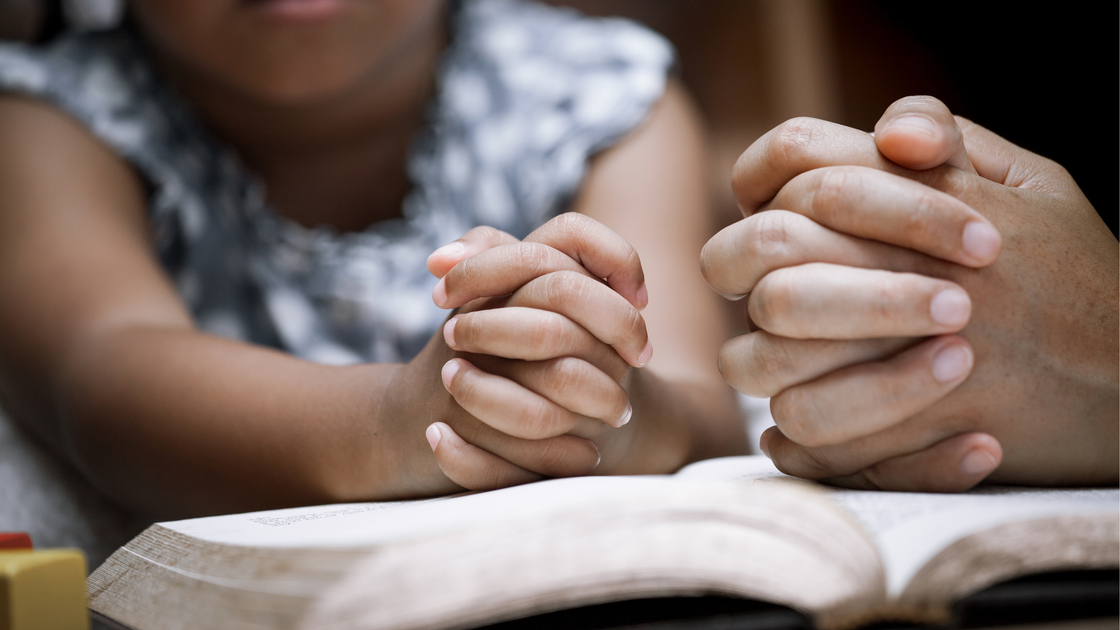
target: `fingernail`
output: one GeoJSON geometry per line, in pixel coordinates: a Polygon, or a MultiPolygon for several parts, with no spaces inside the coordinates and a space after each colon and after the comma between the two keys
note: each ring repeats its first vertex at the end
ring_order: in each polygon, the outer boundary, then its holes
{"type": "Polygon", "coordinates": [[[454,337],[454,331],[457,321],[457,316],[444,323],[443,333],[446,344],[452,349],[456,348],[454,337]]]}
{"type": "Polygon", "coordinates": [[[994,470],[997,465],[996,459],[988,451],[981,449],[973,449],[966,454],[961,460],[960,465],[961,472],[967,476],[985,476],[994,470]]]}
{"type": "Polygon", "coordinates": [[[633,411],[632,407],[629,402],[625,411],[623,415],[620,419],[615,426],[618,428],[623,426],[627,424],[630,420],[632,416],[633,411]]]}
{"type": "Polygon", "coordinates": [[[652,342],[647,339],[647,344],[638,358],[638,367],[643,367],[649,363],[652,358],[653,352],[652,342]]]}
{"type": "Polygon", "coordinates": [[[952,344],[942,349],[935,354],[932,363],[932,369],[935,379],[941,383],[949,383],[959,379],[970,371],[972,364],[972,353],[967,347],[959,344],[952,344]]]}
{"type": "Polygon", "coordinates": [[[931,136],[936,137],[938,133],[938,127],[932,120],[919,116],[903,116],[893,120],[887,125],[887,129],[896,129],[903,128],[920,132],[931,136]]]}
{"type": "Polygon", "coordinates": [[[770,438],[770,431],[766,430],[760,437],[759,447],[763,454],[769,458],[770,458],[769,445],[768,443],[770,438]]]}
{"type": "Polygon", "coordinates": [[[645,307],[648,303],[648,290],[644,282],[641,287],[637,290],[636,296],[637,304],[639,310],[645,307]]]}
{"type": "Polygon", "coordinates": [[[460,367],[459,362],[453,359],[446,363],[441,370],[441,377],[446,389],[450,390],[451,382],[455,374],[459,371],[460,367]]]}
{"type": "Polygon", "coordinates": [[[971,221],[965,226],[962,236],[962,246],[965,252],[972,257],[981,261],[987,262],[995,259],[1000,249],[1001,239],[999,232],[993,227],[985,223],[977,221],[971,221]]]}
{"type": "Polygon", "coordinates": [[[435,304],[441,308],[444,308],[444,304],[446,304],[448,300],[444,279],[442,277],[437,283],[433,291],[433,300],[435,304]]]}
{"type": "Polygon", "coordinates": [[[437,424],[432,424],[425,430],[425,436],[432,450],[435,451],[440,441],[442,436],[437,424]]]}
{"type": "Polygon", "coordinates": [[[451,256],[460,254],[466,249],[463,243],[456,241],[438,248],[432,253],[430,257],[448,255],[446,256],[451,256]]]}
{"type": "Polygon", "coordinates": [[[941,292],[934,296],[930,303],[929,309],[932,320],[936,323],[949,328],[957,329],[964,326],[969,319],[971,307],[970,300],[967,294],[959,289],[953,288],[941,292]]]}

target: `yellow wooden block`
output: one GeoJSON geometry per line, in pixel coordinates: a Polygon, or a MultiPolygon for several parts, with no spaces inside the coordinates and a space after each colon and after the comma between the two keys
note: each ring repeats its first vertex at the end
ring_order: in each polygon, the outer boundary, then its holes
{"type": "Polygon", "coordinates": [[[65,549],[0,551],[0,630],[88,630],[89,624],[85,586],[86,564],[82,551],[65,549]]]}

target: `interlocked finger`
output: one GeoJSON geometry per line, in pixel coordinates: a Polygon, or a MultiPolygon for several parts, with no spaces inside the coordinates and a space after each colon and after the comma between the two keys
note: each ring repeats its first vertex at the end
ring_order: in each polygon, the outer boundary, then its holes
{"type": "Polygon", "coordinates": [[[738,158],[732,173],[732,188],[741,209],[746,216],[752,215],[777,194],[782,187],[797,175],[825,166],[853,165],[864,166],[901,174],[904,169],[883,157],[876,146],[874,138],[866,132],[821,120],[801,117],[786,121],[757,140],[738,158]]]}
{"type": "Polygon", "coordinates": [[[438,278],[442,278],[457,264],[479,253],[498,246],[519,243],[518,239],[503,231],[487,226],[480,226],[472,229],[455,241],[436,250],[430,255],[427,261],[428,271],[438,278]]]}
{"type": "Polygon", "coordinates": [[[532,280],[544,275],[559,271],[565,271],[595,278],[571,257],[547,245],[530,241],[497,246],[479,253],[455,265],[437,284],[433,291],[433,299],[438,307],[450,309],[457,308],[477,298],[502,296],[511,294],[532,280]]]}
{"type": "Polygon", "coordinates": [[[841,445],[813,448],[802,446],[785,437],[777,427],[772,427],[763,434],[760,446],[772,459],[778,468],[788,474],[850,488],[899,491],[956,492],[968,489],[992,473],[1002,460],[1002,450],[997,440],[987,434],[963,431],[955,434],[953,428],[915,430],[914,424],[921,421],[913,418],[907,424],[841,445]]]}
{"type": "Polygon", "coordinates": [[[626,391],[620,383],[587,361],[573,357],[560,357],[542,361],[507,361],[479,355],[472,355],[471,359],[477,367],[488,373],[508,379],[576,414],[582,418],[569,432],[576,435],[592,435],[598,427],[590,425],[604,423],[616,428],[622,426],[629,421],[632,411],[626,391]]]}
{"type": "Polygon", "coordinates": [[[848,476],[826,479],[827,483],[848,488],[905,492],[962,492],[971,488],[995,471],[1002,459],[1002,448],[995,438],[985,433],[961,433],[918,452],[896,456],[877,463],[848,476]]]}
{"type": "Polygon", "coordinates": [[[425,435],[441,470],[451,481],[469,490],[489,490],[518,485],[540,480],[542,476],[519,467],[493,454],[467,442],[460,437],[446,423],[434,423],[427,428],[425,435]]]}
{"type": "Polygon", "coordinates": [[[529,282],[514,293],[506,303],[506,307],[523,307],[544,310],[560,314],[586,330],[603,343],[613,348],[624,361],[633,367],[642,367],[650,361],[653,351],[641,313],[623,297],[598,280],[579,273],[561,271],[544,275],[529,282]]]}
{"type": "Polygon", "coordinates": [[[457,358],[446,362],[441,374],[445,386],[460,406],[468,413],[496,430],[511,436],[529,440],[538,440],[562,435],[572,430],[580,420],[579,415],[509,379],[481,370],[465,359],[457,358]]]}
{"type": "Polygon", "coordinates": [[[526,237],[524,241],[541,243],[552,247],[569,256],[595,277],[601,279],[638,309],[643,309],[648,301],[648,294],[644,281],[644,273],[637,253],[628,242],[612,230],[590,217],[570,211],[549,221],[526,237]]]}
{"type": "Polygon", "coordinates": [[[1001,246],[1001,236],[986,218],[956,197],[905,177],[862,166],[836,166],[811,170],[794,177],[763,209],[774,208],[792,211],[807,216],[817,223],[839,232],[894,245],[967,266],[982,267],[997,259],[1001,246]]]}
{"type": "Polygon", "coordinates": [[[444,337],[448,346],[457,351],[530,361],[540,361],[561,357],[577,357],[597,367],[618,380],[624,377],[629,367],[613,349],[596,338],[588,331],[561,314],[539,309],[513,306],[461,313],[451,318],[444,326],[444,337]]]}
{"type": "MultiPolygon", "coordinates": [[[[516,466],[534,473],[550,477],[564,477],[590,474],[597,467],[600,457],[598,449],[593,442],[580,436],[568,434],[540,439],[527,439],[516,437],[498,430],[463,410],[458,417],[447,420],[463,440],[516,466]]],[[[594,424],[601,428],[602,423],[582,417],[575,429],[586,432],[588,425],[594,424]]]]}
{"type": "Polygon", "coordinates": [[[917,342],[914,338],[900,337],[858,340],[792,339],[773,335],[765,331],[758,331],[734,337],[722,346],[718,358],[718,365],[724,380],[738,391],[753,397],[771,397],[790,387],[816,379],[839,368],[864,362],[882,360],[917,342]]]}
{"type": "Polygon", "coordinates": [[[821,225],[803,214],[782,210],[770,210],[752,215],[725,228],[710,239],[701,253],[701,269],[709,285],[717,292],[730,299],[739,299],[750,293],[761,278],[774,270],[814,262],[823,262],[854,267],[890,269],[900,271],[914,269],[924,263],[923,256],[914,252],[845,234],[821,225]]]}
{"type": "Polygon", "coordinates": [[[928,340],[883,361],[863,363],[834,371],[818,379],[786,389],[771,399],[771,412],[780,431],[792,441],[807,447],[838,445],[894,427],[938,401],[965,380],[973,367],[973,352],[965,340],[952,334],[928,340]]]}
{"type": "Polygon", "coordinates": [[[748,314],[755,325],[775,335],[803,339],[851,339],[925,336],[959,331],[966,325],[971,314],[971,302],[967,293],[957,285],[948,281],[915,274],[855,268],[822,263],[812,263],[799,266],[779,269],[765,276],[748,297],[748,314]]]}

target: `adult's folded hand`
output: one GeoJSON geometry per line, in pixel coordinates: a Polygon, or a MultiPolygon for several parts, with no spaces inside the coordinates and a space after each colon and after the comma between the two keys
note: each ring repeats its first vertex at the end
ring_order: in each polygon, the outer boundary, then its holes
{"type": "Polygon", "coordinates": [[[730,384],[750,395],[769,396],[777,427],[764,434],[762,445],[782,471],[856,487],[948,491],[963,490],[984,479],[1031,484],[1115,483],[1117,475],[1117,243],[1069,175],[1059,165],[1024,150],[969,121],[957,119],[936,99],[915,97],[896,102],[884,115],[873,135],[812,119],[791,120],[760,139],[738,160],[732,183],[746,218],[712,238],[705,249],[701,265],[712,288],[730,298],[747,296],[747,311],[755,331],[728,341],[720,355],[721,370],[730,384]]]}

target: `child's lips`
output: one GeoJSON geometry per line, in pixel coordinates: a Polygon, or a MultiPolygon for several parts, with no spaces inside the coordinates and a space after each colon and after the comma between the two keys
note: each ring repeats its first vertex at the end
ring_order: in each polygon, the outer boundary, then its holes
{"type": "Polygon", "coordinates": [[[255,9],[266,13],[276,18],[295,21],[323,19],[333,17],[341,11],[347,0],[243,0],[244,3],[255,9]]]}

